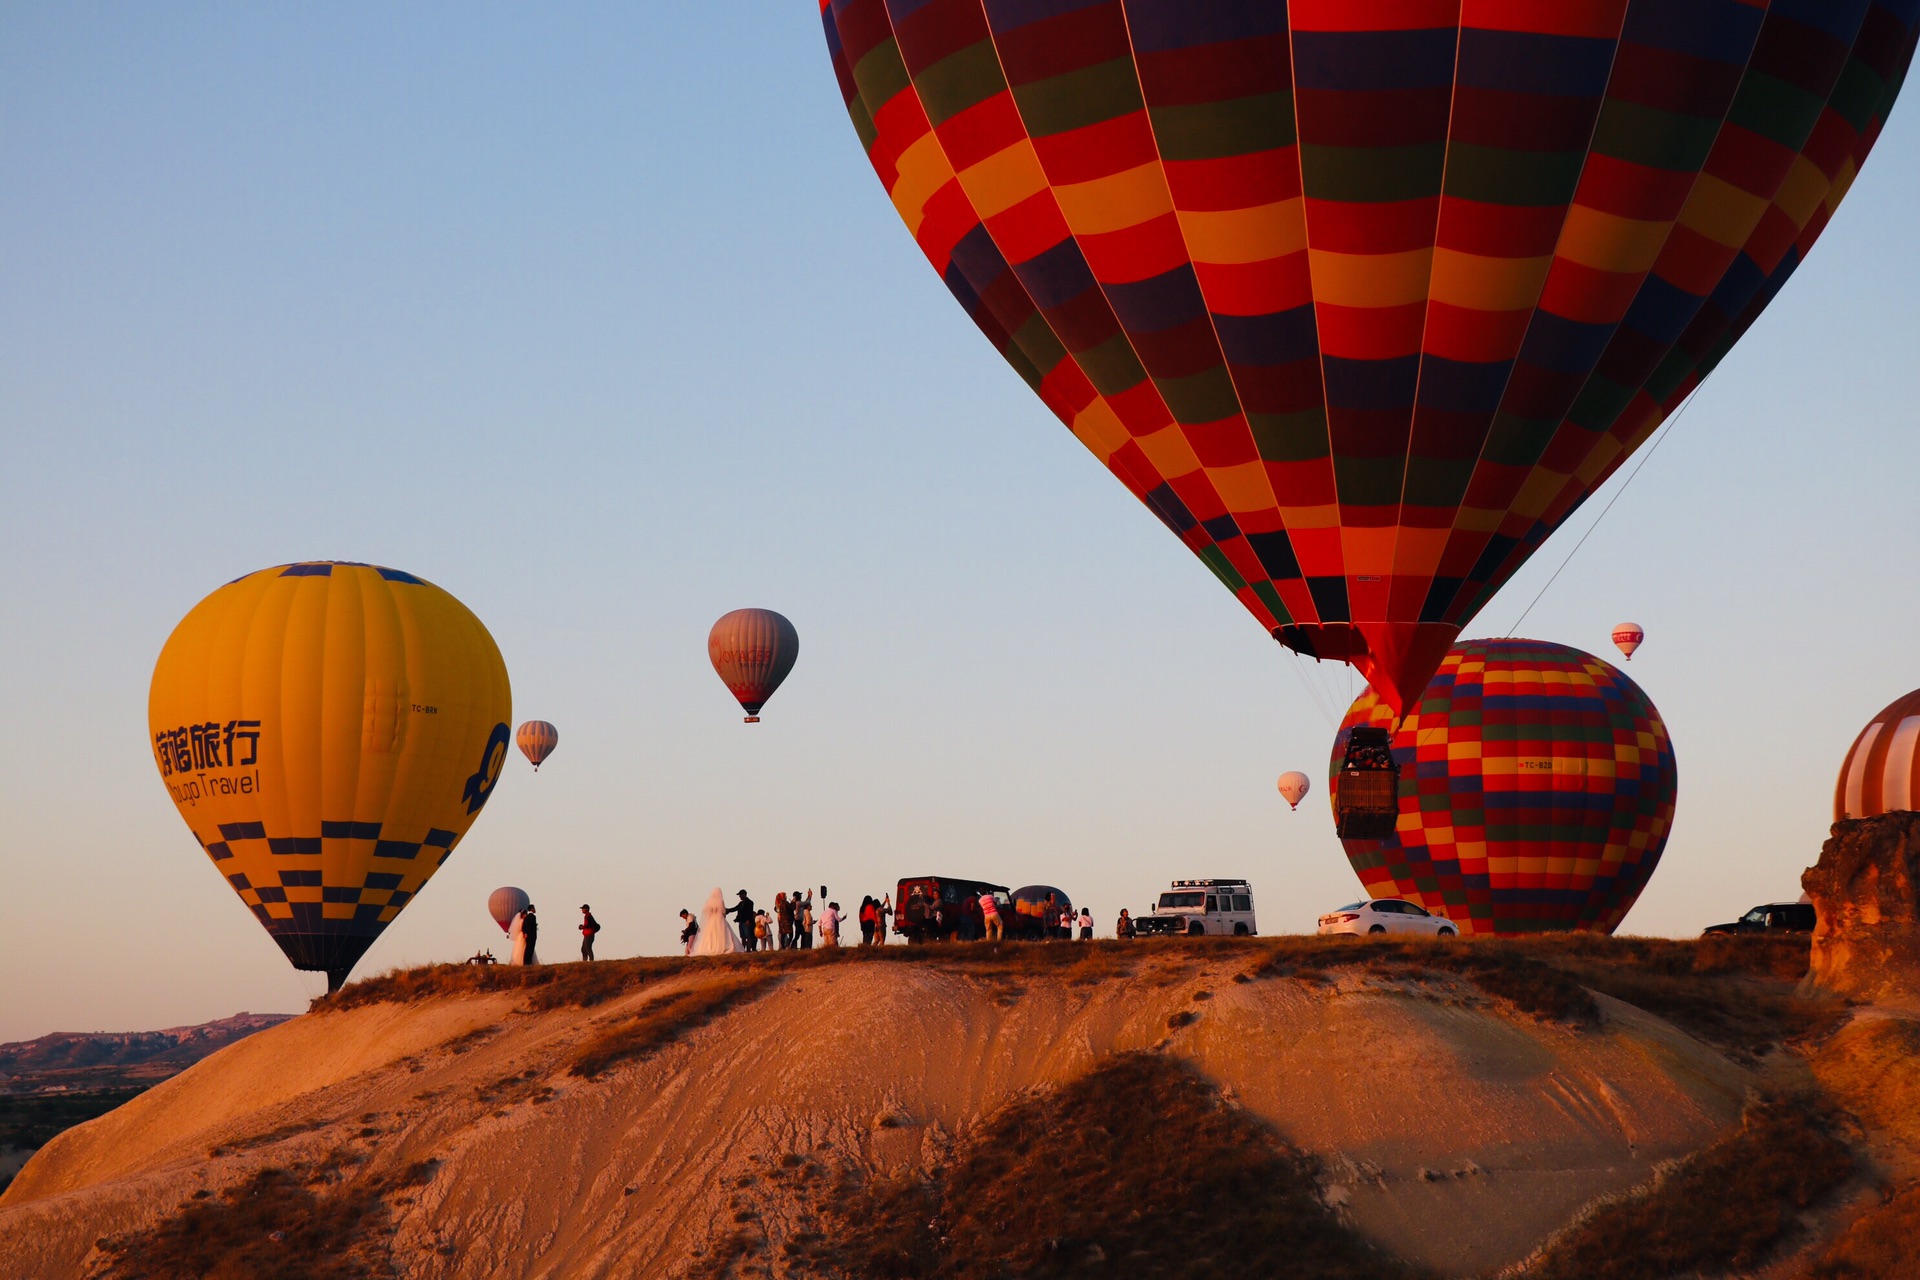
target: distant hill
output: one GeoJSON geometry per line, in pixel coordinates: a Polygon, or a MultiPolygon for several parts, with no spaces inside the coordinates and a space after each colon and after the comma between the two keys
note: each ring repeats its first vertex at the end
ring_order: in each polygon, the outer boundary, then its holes
{"type": "Polygon", "coordinates": [[[286,1021],[293,1015],[242,1013],[202,1024],[151,1031],[115,1033],[54,1033],[27,1041],[0,1044],[0,1092],[13,1093],[103,1088],[126,1083],[150,1083],[171,1075],[238,1040],[286,1021]]]}

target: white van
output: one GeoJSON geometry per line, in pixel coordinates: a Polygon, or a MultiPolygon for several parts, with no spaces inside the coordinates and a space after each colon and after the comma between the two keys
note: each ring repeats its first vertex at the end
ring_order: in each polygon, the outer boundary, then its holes
{"type": "Polygon", "coordinates": [[[1157,905],[1152,912],[1133,918],[1135,933],[1139,936],[1256,936],[1257,928],[1250,882],[1238,879],[1209,878],[1172,881],[1169,890],[1161,894],[1157,905]]]}

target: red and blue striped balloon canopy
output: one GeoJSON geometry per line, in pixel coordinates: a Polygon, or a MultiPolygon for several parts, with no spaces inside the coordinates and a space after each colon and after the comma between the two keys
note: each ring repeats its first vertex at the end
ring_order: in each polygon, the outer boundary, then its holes
{"type": "Polygon", "coordinates": [[[825,38],[859,139],[900,215],[953,296],[1050,409],[1287,646],[1355,664],[1394,709],[1417,697],[1457,634],[1519,566],[1712,370],[1798,267],[1871,149],[1910,63],[1920,2],[1908,0],[826,0],[825,38]]]}
{"type": "MultiPolygon", "coordinates": [[[[1454,920],[1463,935],[1573,930],[1612,933],[1630,909],[1658,864],[1676,812],[1677,766],[1668,731],[1652,703],[1632,680],[1603,660],[1565,645],[1510,639],[1463,641],[1451,648],[1426,691],[1393,733],[1393,752],[1400,769],[1400,816],[1392,839],[1343,841],[1350,863],[1372,897],[1405,897],[1454,920]]],[[[1333,748],[1330,789],[1337,796],[1348,731],[1361,723],[1393,728],[1394,714],[1371,690],[1353,703],[1333,748]]]]}

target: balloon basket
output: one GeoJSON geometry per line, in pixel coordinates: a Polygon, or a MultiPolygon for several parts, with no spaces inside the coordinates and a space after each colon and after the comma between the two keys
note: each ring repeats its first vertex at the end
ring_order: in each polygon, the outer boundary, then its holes
{"type": "Polygon", "coordinates": [[[1391,754],[1391,737],[1386,729],[1376,726],[1357,726],[1351,731],[1335,798],[1336,834],[1343,839],[1386,839],[1394,836],[1399,816],[1399,769],[1391,754]]]}
{"type": "Polygon", "coordinates": [[[760,722],[760,718],[756,715],[750,715],[743,718],[743,723],[750,724],[756,724],[760,722]]]}

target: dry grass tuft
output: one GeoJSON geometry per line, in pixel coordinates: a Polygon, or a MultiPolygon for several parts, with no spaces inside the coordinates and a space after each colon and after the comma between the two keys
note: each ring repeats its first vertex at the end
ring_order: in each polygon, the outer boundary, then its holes
{"type": "Polygon", "coordinates": [[[1434,972],[1452,973],[1529,1014],[1579,1025],[1597,1025],[1601,1014],[1587,991],[1600,992],[1655,1014],[1736,1058],[1749,1061],[1782,1043],[1819,1034],[1845,1016],[1845,1004],[1832,998],[1800,994],[1796,985],[1806,971],[1810,944],[1805,936],[1720,935],[1694,940],[1618,938],[1584,934],[1559,934],[1507,939],[1350,939],[1290,938],[1261,941],[1262,958],[1247,976],[1324,980],[1334,971],[1355,969],[1388,978],[1417,980],[1434,972]]]}
{"type": "Polygon", "coordinates": [[[1684,941],[1563,933],[1512,939],[1349,939],[1294,936],[1264,939],[1187,938],[1081,943],[977,943],[795,950],[705,958],[663,957],[525,967],[442,965],[383,974],[313,1002],[315,1012],[449,996],[523,990],[529,1011],[594,1006],[692,972],[773,974],[841,964],[937,965],[997,983],[1010,1001],[1036,980],[1087,986],[1134,975],[1146,964],[1165,982],[1219,960],[1251,963],[1235,980],[1289,976],[1311,981],[1356,969],[1396,980],[1418,981],[1449,973],[1528,1014],[1576,1025],[1597,1025],[1601,1016],[1587,989],[1619,998],[1666,1019],[1736,1057],[1750,1059],[1785,1041],[1811,1036],[1831,1027],[1845,1011],[1837,1000],[1801,996],[1792,985],[1806,972],[1810,944],[1805,936],[1725,935],[1684,941]]]}
{"type": "Polygon", "coordinates": [[[953,943],[923,946],[849,947],[734,954],[722,957],[653,957],[529,966],[444,964],[397,970],[351,983],[335,994],[316,998],[310,1005],[311,1013],[335,1012],[378,1003],[409,1003],[429,999],[525,991],[529,1011],[595,1006],[691,971],[784,973],[798,969],[837,964],[932,964],[959,968],[987,977],[1054,975],[1071,984],[1091,984],[1131,974],[1147,952],[1131,943],[953,943]]]}
{"type": "Polygon", "coordinates": [[[635,1014],[619,1019],[581,1047],[568,1070],[572,1075],[592,1079],[616,1064],[646,1057],[684,1033],[765,992],[774,981],[774,973],[746,970],[722,974],[707,982],[661,995],[647,1002],[635,1014]]]}
{"type": "Polygon", "coordinates": [[[1912,1187],[1856,1219],[1847,1230],[1822,1253],[1807,1273],[1808,1280],[1910,1280],[1915,1272],[1915,1248],[1920,1239],[1920,1187],[1912,1187]]]}
{"type": "Polygon", "coordinates": [[[1191,1071],[1162,1056],[1138,1054],[1110,1058],[1073,1084],[1015,1106],[972,1134],[952,1158],[929,1176],[912,1174],[863,1186],[844,1178],[824,1204],[825,1230],[798,1230],[783,1246],[795,1274],[880,1280],[993,1280],[1007,1275],[1043,1279],[1124,1275],[1163,1277],[1286,1276],[1293,1280],[1410,1280],[1419,1273],[1371,1247],[1343,1226],[1319,1199],[1312,1163],[1286,1149],[1191,1071]]]}
{"type": "Polygon", "coordinates": [[[102,1242],[102,1251],[112,1262],[111,1275],[156,1280],[364,1280],[399,1275],[389,1251],[392,1229],[390,1197],[432,1179],[435,1163],[420,1162],[397,1174],[354,1180],[334,1192],[318,1192],[312,1187],[331,1173],[268,1167],[215,1198],[202,1193],[148,1229],[102,1242]]]}
{"type": "Polygon", "coordinates": [[[1314,939],[1318,946],[1281,945],[1251,974],[1255,977],[1292,977],[1323,981],[1333,971],[1357,969],[1382,978],[1422,980],[1443,973],[1463,978],[1487,994],[1533,1016],[1584,1026],[1599,1025],[1599,1007],[1584,986],[1557,968],[1508,943],[1447,940],[1384,938],[1379,939],[1314,939]]]}
{"type": "Polygon", "coordinates": [[[1672,1276],[1747,1270],[1764,1260],[1797,1227],[1800,1213],[1850,1179],[1856,1166],[1850,1149],[1830,1131],[1830,1118],[1803,1099],[1769,1099],[1749,1105],[1739,1131],[1674,1165],[1646,1191],[1603,1207],[1553,1241],[1526,1273],[1527,1280],[1667,1280],[1672,1276]]]}

